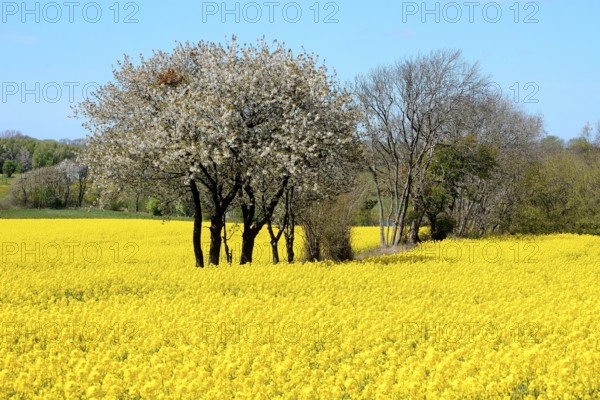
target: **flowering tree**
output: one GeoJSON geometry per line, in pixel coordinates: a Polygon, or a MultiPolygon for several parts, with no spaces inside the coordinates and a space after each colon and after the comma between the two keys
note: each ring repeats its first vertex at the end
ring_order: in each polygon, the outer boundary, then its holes
{"type": "Polygon", "coordinates": [[[158,52],[135,67],[128,56],[114,71],[115,81],[101,87],[93,98],[85,101],[76,108],[76,114],[88,119],[84,124],[92,133],[85,159],[95,177],[94,182],[105,194],[139,179],[140,170],[144,172],[144,178],[154,184],[155,191],[166,196],[180,196],[191,193],[195,206],[195,221],[193,239],[197,266],[204,266],[202,250],[200,246],[203,190],[210,202],[211,218],[211,241],[209,263],[218,264],[226,212],[236,198],[240,201],[244,222],[241,263],[251,262],[255,236],[270,218],[290,182],[318,191],[318,186],[312,184],[321,171],[345,156],[357,143],[354,132],[355,119],[350,96],[337,88],[336,82],[318,62],[318,57],[304,52],[296,56],[276,41],[272,46],[261,40],[255,45],[240,45],[234,38],[225,45],[204,42],[179,44],[172,53],[158,52]]]}
{"type": "Polygon", "coordinates": [[[276,207],[288,189],[294,187],[299,191],[310,192],[314,195],[325,194],[341,181],[348,181],[351,168],[335,175],[330,171],[339,171],[338,165],[345,165],[353,159],[357,145],[355,133],[356,113],[351,108],[352,99],[349,94],[340,90],[333,78],[329,76],[325,67],[317,65],[318,60],[315,56],[304,53],[296,57],[279,45],[270,53],[264,45],[248,49],[244,58],[245,66],[241,69],[251,74],[241,80],[244,87],[240,92],[247,96],[240,108],[240,131],[246,131],[245,138],[247,159],[246,174],[240,195],[244,227],[241,260],[242,264],[252,261],[252,251],[256,235],[270,220],[276,207]],[[322,184],[324,177],[328,177],[327,182],[322,184]]]}

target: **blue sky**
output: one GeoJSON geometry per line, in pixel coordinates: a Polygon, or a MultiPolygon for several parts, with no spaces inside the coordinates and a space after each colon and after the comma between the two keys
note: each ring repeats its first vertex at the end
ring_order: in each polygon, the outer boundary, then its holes
{"type": "Polygon", "coordinates": [[[380,64],[441,48],[460,48],[468,61],[479,62],[483,74],[489,74],[494,84],[489,90],[501,90],[529,112],[543,114],[547,133],[567,139],[577,136],[587,121],[594,125],[600,118],[600,0],[584,0],[576,3],[556,0],[518,1],[374,1],[370,3],[355,1],[217,1],[213,2],[153,1],[61,1],[54,2],[0,1],[0,130],[17,129],[28,135],[40,138],[79,138],[87,135],[80,121],[71,118],[71,105],[82,100],[86,91],[112,79],[112,66],[124,55],[150,55],[153,49],[171,50],[177,41],[223,41],[234,33],[242,42],[251,42],[264,35],[268,40],[278,39],[294,49],[304,48],[321,56],[329,67],[335,68],[342,83],[380,64]]]}

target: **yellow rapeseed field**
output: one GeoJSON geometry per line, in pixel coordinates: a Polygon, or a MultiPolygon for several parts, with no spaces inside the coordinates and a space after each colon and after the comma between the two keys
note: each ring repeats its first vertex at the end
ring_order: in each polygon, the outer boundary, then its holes
{"type": "MultiPolygon", "coordinates": [[[[231,398],[420,399],[493,398],[592,399],[600,396],[600,237],[561,235],[427,243],[409,252],[343,264],[324,263],[271,266],[267,234],[260,236],[254,265],[195,269],[191,244],[192,223],[124,220],[0,220],[1,241],[0,298],[0,398],[82,398],[143,399],[231,398]]],[[[355,231],[355,246],[363,251],[378,244],[377,228],[362,228],[355,231]]],[[[231,239],[234,250],[239,244],[239,232],[231,239]]]]}

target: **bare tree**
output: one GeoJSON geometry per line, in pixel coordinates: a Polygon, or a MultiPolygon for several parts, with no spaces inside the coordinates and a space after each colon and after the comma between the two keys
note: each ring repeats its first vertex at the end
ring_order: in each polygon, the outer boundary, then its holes
{"type": "Polygon", "coordinates": [[[479,73],[477,65],[465,62],[458,50],[437,52],[398,62],[391,66],[379,67],[365,76],[359,76],[354,83],[358,102],[363,114],[362,126],[365,140],[368,145],[367,157],[375,185],[379,209],[381,247],[396,246],[400,243],[406,222],[410,199],[414,188],[420,186],[432,157],[434,147],[450,134],[452,127],[461,116],[462,105],[483,87],[486,81],[479,73]],[[387,195],[392,199],[387,208],[384,199],[387,195]]]}
{"type": "Polygon", "coordinates": [[[28,137],[21,132],[22,131],[16,130],[6,130],[1,133],[0,134],[0,138],[10,139],[11,138],[24,138],[28,137]]]}
{"type": "MultiPolygon", "coordinates": [[[[448,212],[456,222],[455,234],[462,237],[470,233],[482,234],[503,230],[511,224],[511,219],[516,213],[515,192],[526,168],[535,158],[534,146],[542,132],[543,120],[538,116],[528,115],[507,98],[497,98],[483,96],[475,105],[471,112],[471,124],[465,133],[473,137],[472,150],[482,145],[492,153],[494,166],[483,174],[473,173],[482,166],[471,166],[471,170],[462,173],[449,207],[448,212]]],[[[459,136],[458,140],[447,144],[456,147],[465,136],[459,136]]],[[[463,154],[470,151],[462,150],[463,154]]]]}

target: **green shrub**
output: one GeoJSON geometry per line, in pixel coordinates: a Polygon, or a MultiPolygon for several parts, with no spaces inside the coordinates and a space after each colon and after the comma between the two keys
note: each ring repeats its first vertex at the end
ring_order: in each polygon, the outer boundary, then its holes
{"type": "Polygon", "coordinates": [[[146,208],[148,212],[155,216],[161,216],[163,213],[163,209],[162,205],[158,199],[154,197],[151,197],[148,201],[146,205],[146,208]]]}
{"type": "Polygon", "coordinates": [[[437,217],[435,221],[435,229],[431,233],[431,238],[434,240],[442,240],[446,239],[449,234],[453,231],[456,225],[456,221],[444,213],[440,213],[437,217]]]}

